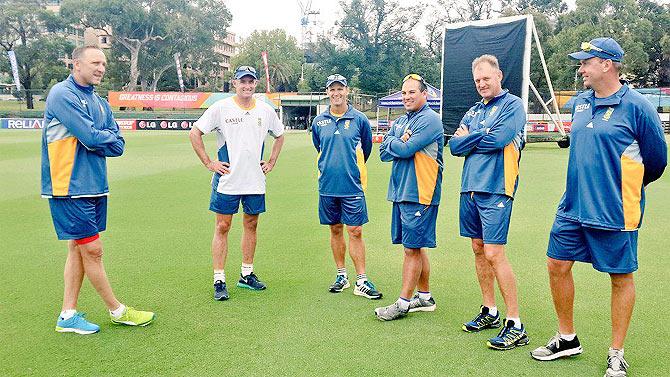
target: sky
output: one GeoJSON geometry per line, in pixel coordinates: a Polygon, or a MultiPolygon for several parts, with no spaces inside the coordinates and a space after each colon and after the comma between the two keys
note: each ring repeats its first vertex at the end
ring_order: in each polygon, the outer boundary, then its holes
{"type": "MultiPolygon", "coordinates": [[[[302,30],[300,22],[302,14],[300,3],[304,6],[311,2],[311,11],[319,11],[318,15],[310,16],[312,21],[316,21],[319,29],[326,30],[332,28],[335,22],[341,15],[339,0],[224,0],[224,3],[233,16],[232,24],[229,30],[243,38],[248,37],[253,30],[270,30],[280,28],[296,38],[300,44],[302,40],[302,30]]],[[[415,0],[407,0],[411,3],[415,0]]]]}
{"type": "MultiPolygon", "coordinates": [[[[304,6],[310,3],[310,9],[319,12],[319,14],[311,16],[311,20],[317,22],[316,28],[323,30],[332,30],[336,21],[342,17],[342,12],[339,5],[339,0],[222,0],[233,16],[232,24],[229,30],[242,38],[246,38],[255,30],[270,30],[278,28],[283,29],[290,35],[294,36],[300,44],[302,40],[302,29],[300,23],[303,14],[300,3],[304,6]]],[[[421,4],[421,0],[403,0],[402,5],[416,5],[421,4]]],[[[575,0],[565,0],[571,10],[575,7],[575,0]]],[[[416,28],[419,33],[418,38],[423,39],[423,27],[416,28]]],[[[655,0],[661,3],[668,3],[670,0],[655,0]]]]}

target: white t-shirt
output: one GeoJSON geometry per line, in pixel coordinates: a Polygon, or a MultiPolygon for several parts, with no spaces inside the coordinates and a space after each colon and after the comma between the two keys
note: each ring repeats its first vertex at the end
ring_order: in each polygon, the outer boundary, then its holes
{"type": "Polygon", "coordinates": [[[254,99],[255,105],[249,109],[243,109],[234,101],[233,96],[219,101],[210,106],[194,124],[203,133],[217,132],[218,154],[219,161],[230,163],[230,173],[223,175],[214,172],[211,186],[220,193],[234,195],[265,194],[265,176],[260,166],[265,140],[269,132],[275,139],[284,133],[284,127],[273,109],[267,103],[254,99]]]}

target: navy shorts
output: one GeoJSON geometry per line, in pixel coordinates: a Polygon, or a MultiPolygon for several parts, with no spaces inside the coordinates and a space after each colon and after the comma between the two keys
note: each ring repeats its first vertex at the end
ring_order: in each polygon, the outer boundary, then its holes
{"type": "Polygon", "coordinates": [[[591,263],[596,270],[608,273],[630,273],[638,270],[637,251],[638,230],[630,231],[608,230],[587,227],[578,222],[556,216],[550,235],[547,254],[548,257],[559,260],[576,261],[591,263]]]}
{"type": "Polygon", "coordinates": [[[342,197],[324,196],[319,195],[319,215],[320,223],[324,225],[345,224],[351,226],[359,226],[368,222],[368,217],[365,196],[342,197]]]}
{"type": "Polygon", "coordinates": [[[394,202],[392,212],[391,236],[393,244],[401,244],[406,248],[418,249],[426,247],[431,248],[436,248],[436,224],[438,209],[438,205],[425,205],[417,203],[407,202],[394,202]]]}
{"type": "Polygon", "coordinates": [[[49,205],[56,233],[59,240],[77,240],[93,236],[106,229],[107,201],[107,196],[102,196],[98,197],[72,198],[67,197],[49,198],[49,205]]]}
{"type": "Polygon", "coordinates": [[[513,203],[513,199],[505,195],[475,192],[462,193],[460,197],[460,210],[459,214],[460,222],[460,236],[478,239],[482,239],[485,244],[494,244],[503,245],[507,243],[507,239],[513,203]]]}
{"type": "Polygon", "coordinates": [[[241,202],[243,207],[243,213],[251,215],[256,215],[266,211],[265,204],[265,194],[237,195],[231,195],[219,193],[215,190],[212,190],[209,209],[214,212],[219,214],[230,215],[237,213],[241,202]]]}

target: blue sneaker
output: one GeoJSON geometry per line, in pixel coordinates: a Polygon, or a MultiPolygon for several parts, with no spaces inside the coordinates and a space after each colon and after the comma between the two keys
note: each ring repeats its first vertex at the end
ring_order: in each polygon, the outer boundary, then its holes
{"type": "Polygon", "coordinates": [[[266,285],[259,280],[253,272],[249,275],[245,276],[241,276],[237,284],[237,287],[245,288],[253,290],[262,290],[266,289],[266,285]]]}
{"type": "Polygon", "coordinates": [[[529,344],[529,339],[522,323],[519,327],[515,327],[514,321],[506,320],[505,324],[497,336],[488,340],[487,344],[489,348],[492,348],[498,350],[508,350],[519,346],[523,346],[529,344]]]}
{"type": "Polygon", "coordinates": [[[222,301],[230,299],[229,298],[229,296],[227,288],[226,283],[220,280],[217,280],[214,284],[214,299],[218,301],[222,301]]]}
{"type": "Polygon", "coordinates": [[[499,328],[501,324],[498,312],[495,316],[494,316],[489,313],[489,308],[482,305],[480,308],[480,312],[470,321],[462,325],[462,330],[466,332],[478,332],[485,329],[492,328],[499,328]]]}
{"type": "Polygon", "coordinates": [[[66,320],[59,317],[55,330],[62,333],[71,332],[79,334],[86,335],[96,333],[101,329],[98,325],[88,322],[85,318],[85,313],[80,312],[76,312],[72,317],[66,320]]]}

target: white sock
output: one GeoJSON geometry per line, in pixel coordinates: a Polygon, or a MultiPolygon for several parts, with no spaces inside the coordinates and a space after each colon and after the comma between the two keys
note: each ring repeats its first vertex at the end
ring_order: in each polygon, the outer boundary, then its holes
{"type": "Polygon", "coordinates": [[[220,281],[225,282],[225,274],[224,270],[214,270],[214,283],[216,283],[216,281],[220,281]]]}
{"type": "Polygon", "coordinates": [[[119,307],[117,309],[110,311],[109,310],[110,315],[116,319],[119,319],[123,314],[126,308],[126,306],[125,305],[121,303],[119,307]]]}
{"type": "Polygon", "coordinates": [[[489,307],[489,314],[495,317],[498,313],[498,310],[496,306],[491,306],[493,307],[489,307]]]}
{"type": "Polygon", "coordinates": [[[341,275],[347,278],[347,271],[346,267],[342,267],[344,268],[337,268],[337,275],[341,275]]]}
{"type": "Polygon", "coordinates": [[[409,309],[409,305],[410,301],[407,299],[400,297],[397,301],[397,303],[401,310],[406,311],[409,309]]]}
{"type": "Polygon", "coordinates": [[[514,323],[514,327],[517,328],[521,328],[521,323],[520,318],[516,317],[506,317],[507,321],[513,321],[514,323]]]}
{"type": "Polygon", "coordinates": [[[430,300],[431,296],[432,297],[430,292],[429,291],[427,292],[418,291],[419,297],[420,299],[425,300],[430,300]]]}
{"type": "Polygon", "coordinates": [[[241,273],[242,277],[245,277],[253,273],[253,264],[248,264],[242,263],[241,269],[241,273]]]}
{"type": "Polygon", "coordinates": [[[61,311],[60,316],[63,320],[67,320],[74,316],[74,315],[76,312],[76,310],[74,309],[66,309],[68,310],[61,311]]]}
{"type": "Polygon", "coordinates": [[[357,274],[357,285],[361,285],[368,280],[367,277],[368,276],[364,273],[362,274],[357,274]]]}
{"type": "Polygon", "coordinates": [[[574,333],[572,334],[560,334],[560,338],[567,341],[573,341],[576,336],[576,334],[574,333]]]}

